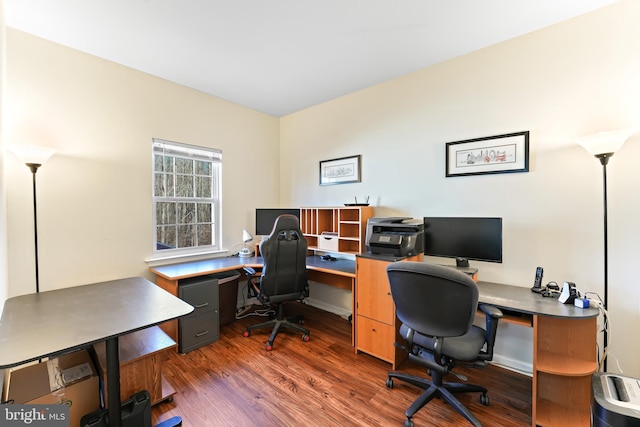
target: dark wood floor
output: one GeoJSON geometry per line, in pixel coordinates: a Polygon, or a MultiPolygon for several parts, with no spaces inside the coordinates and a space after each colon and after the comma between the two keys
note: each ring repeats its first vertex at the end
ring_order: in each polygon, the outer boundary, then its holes
{"type": "MultiPolygon", "coordinates": [[[[178,391],[172,401],[155,405],[152,411],[153,424],[177,415],[182,416],[184,427],[227,426],[398,426],[403,425],[405,410],[420,393],[420,389],[396,380],[392,390],[384,385],[391,365],[365,354],[356,354],[351,346],[351,326],[347,321],[337,316],[309,306],[295,303],[288,308],[302,312],[306,318],[305,326],[311,331],[311,341],[303,342],[299,333],[289,330],[280,333],[271,352],[264,350],[268,330],[256,330],[247,339],[241,335],[246,325],[261,322],[264,318],[250,317],[222,327],[220,341],[184,355],[172,352],[164,366],[164,375],[178,391]]],[[[460,399],[485,426],[531,426],[531,378],[493,366],[483,369],[460,367],[455,370],[468,376],[470,383],[482,384],[489,389],[490,406],[482,406],[478,393],[459,395],[460,399]]],[[[466,421],[444,401],[439,399],[431,402],[413,417],[416,426],[454,426],[467,425],[466,421]]],[[[408,361],[401,365],[400,371],[426,376],[423,368],[408,361]]],[[[456,381],[454,377],[448,375],[447,380],[456,381]]]]}

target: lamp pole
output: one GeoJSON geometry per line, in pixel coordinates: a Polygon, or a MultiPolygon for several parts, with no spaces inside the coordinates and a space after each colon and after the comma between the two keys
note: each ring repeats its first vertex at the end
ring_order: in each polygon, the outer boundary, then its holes
{"type": "Polygon", "coordinates": [[[23,161],[30,170],[32,174],[33,206],[34,230],[35,262],[35,271],[36,293],[39,293],[39,270],[38,247],[37,207],[36,174],[38,170],[57,150],[47,147],[31,145],[24,145],[22,146],[9,146],[9,148],[19,159],[23,161]]]}
{"type": "MultiPolygon", "coordinates": [[[[603,169],[603,215],[604,221],[603,225],[604,234],[603,232],[604,240],[604,299],[603,304],[606,311],[608,308],[608,234],[607,193],[607,171],[606,167],[609,160],[613,153],[596,154],[595,157],[599,159],[603,169]]],[[[608,325],[604,329],[603,334],[605,350],[607,349],[608,335],[608,325]]],[[[607,354],[604,352],[603,367],[605,373],[607,370],[607,354]]]]}
{"type": "Polygon", "coordinates": [[[33,200],[33,207],[34,229],[34,236],[35,258],[35,273],[36,289],[36,293],[39,293],[39,267],[38,252],[37,213],[36,178],[36,173],[41,164],[35,163],[26,163],[27,167],[31,170],[32,174],[33,200]]]}

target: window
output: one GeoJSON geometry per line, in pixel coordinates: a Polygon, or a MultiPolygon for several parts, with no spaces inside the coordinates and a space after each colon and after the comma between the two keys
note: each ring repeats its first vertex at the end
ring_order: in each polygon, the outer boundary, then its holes
{"type": "Polygon", "coordinates": [[[178,254],[198,252],[220,249],[220,199],[222,154],[220,150],[210,149],[172,142],[153,138],[153,206],[154,236],[154,252],[178,254]]]}

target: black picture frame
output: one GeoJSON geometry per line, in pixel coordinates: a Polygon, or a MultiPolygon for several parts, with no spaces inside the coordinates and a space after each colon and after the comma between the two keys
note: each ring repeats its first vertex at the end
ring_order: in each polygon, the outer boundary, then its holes
{"type": "Polygon", "coordinates": [[[321,161],[319,163],[319,184],[323,186],[326,185],[331,185],[361,182],[361,155],[354,155],[356,156],[351,156],[321,161]]]}
{"type": "Polygon", "coordinates": [[[446,177],[508,173],[529,172],[529,131],[518,132],[446,143],[446,177]]]}

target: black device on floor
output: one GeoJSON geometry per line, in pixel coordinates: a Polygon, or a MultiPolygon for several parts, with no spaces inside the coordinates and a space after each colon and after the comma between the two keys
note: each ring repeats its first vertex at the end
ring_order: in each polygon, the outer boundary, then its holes
{"type": "Polygon", "coordinates": [[[538,293],[543,293],[546,289],[546,287],[543,287],[542,284],[543,272],[543,268],[541,267],[537,267],[536,269],[533,288],[532,286],[531,291],[538,293]]]}
{"type": "MultiPolygon", "coordinates": [[[[151,399],[148,391],[144,390],[132,395],[130,399],[122,402],[121,415],[121,427],[151,427],[151,399]]],[[[89,414],[85,415],[81,419],[81,427],[106,427],[109,425],[108,420],[108,409],[100,409],[89,414]]],[[[181,421],[178,417],[175,425],[180,425],[181,421]]]]}

